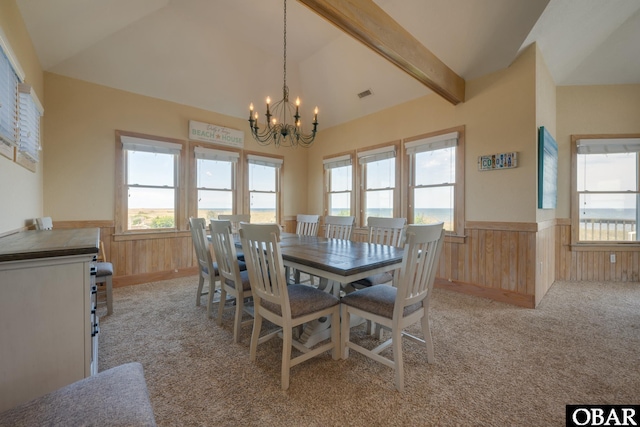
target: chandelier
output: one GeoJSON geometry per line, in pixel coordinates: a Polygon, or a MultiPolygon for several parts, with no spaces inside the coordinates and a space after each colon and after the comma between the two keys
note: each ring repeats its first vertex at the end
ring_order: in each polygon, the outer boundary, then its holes
{"type": "Polygon", "coordinates": [[[272,105],[270,97],[266,97],[266,125],[262,130],[258,123],[258,113],[254,111],[253,103],[250,104],[250,108],[249,120],[251,133],[255,140],[261,145],[268,145],[272,143],[276,146],[295,147],[299,145],[305,147],[309,146],[314,142],[318,123],[317,118],[318,110],[317,106],[314,111],[313,129],[311,133],[305,134],[302,128],[299,112],[300,99],[296,97],[295,106],[289,101],[289,90],[286,80],[286,0],[284,0],[284,56],[283,67],[284,73],[283,94],[283,98],[272,105]]]}

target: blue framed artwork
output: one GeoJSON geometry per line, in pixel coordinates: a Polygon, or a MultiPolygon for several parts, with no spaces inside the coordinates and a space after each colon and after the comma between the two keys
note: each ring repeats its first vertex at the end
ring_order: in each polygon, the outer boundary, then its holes
{"type": "Polygon", "coordinates": [[[557,179],[558,157],[558,147],[555,140],[544,126],[540,126],[538,133],[538,208],[543,209],[555,209],[557,202],[557,179]]]}

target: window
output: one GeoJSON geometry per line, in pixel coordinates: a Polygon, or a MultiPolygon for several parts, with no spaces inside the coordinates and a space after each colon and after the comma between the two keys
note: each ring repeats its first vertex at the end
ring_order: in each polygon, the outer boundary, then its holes
{"type": "Polygon", "coordinates": [[[385,147],[363,151],[357,153],[359,163],[361,171],[361,196],[362,200],[361,217],[361,224],[366,224],[366,220],[369,216],[384,217],[393,217],[397,215],[397,203],[396,184],[397,180],[396,171],[396,146],[387,146],[385,147]]]}
{"type": "Polygon", "coordinates": [[[577,233],[577,242],[610,242],[637,241],[638,205],[640,201],[639,169],[640,137],[630,138],[612,138],[582,138],[574,140],[575,150],[575,185],[574,204],[577,208],[572,216],[574,220],[573,228],[577,233]]]}
{"type": "Polygon", "coordinates": [[[18,124],[18,84],[23,81],[25,76],[6,42],[0,29],[0,152],[8,157],[13,157],[13,147],[17,145],[18,141],[18,136],[17,132],[18,124]]]}
{"type": "Polygon", "coordinates": [[[420,137],[404,144],[409,160],[410,169],[409,178],[409,222],[416,224],[439,222],[444,222],[444,228],[451,234],[462,234],[464,217],[463,200],[464,202],[463,185],[464,156],[461,132],[457,131],[425,137],[420,137]]]}
{"type": "Polygon", "coordinates": [[[239,154],[240,153],[199,147],[194,147],[196,162],[197,216],[208,220],[217,218],[219,214],[234,214],[236,203],[236,173],[239,154]]]}
{"type": "Polygon", "coordinates": [[[354,209],[353,204],[353,171],[351,154],[330,158],[323,161],[324,164],[326,189],[326,207],[325,211],[327,215],[336,216],[351,216],[354,209]]]}
{"type": "Polygon", "coordinates": [[[34,92],[29,85],[21,83],[19,86],[19,122],[18,145],[18,152],[25,156],[33,162],[39,162],[40,138],[40,118],[43,113],[43,108],[34,92]]]}
{"type": "Polygon", "coordinates": [[[280,215],[280,176],[283,160],[278,158],[266,157],[249,154],[247,155],[248,169],[248,185],[249,213],[251,216],[251,222],[258,223],[279,223],[280,215]]]}
{"type": "Polygon", "coordinates": [[[121,173],[117,175],[123,182],[117,188],[122,190],[117,202],[116,227],[119,232],[140,231],[176,230],[183,223],[182,214],[183,196],[179,185],[182,172],[181,154],[183,143],[152,137],[141,137],[129,135],[121,135],[119,147],[121,156],[121,173]]]}

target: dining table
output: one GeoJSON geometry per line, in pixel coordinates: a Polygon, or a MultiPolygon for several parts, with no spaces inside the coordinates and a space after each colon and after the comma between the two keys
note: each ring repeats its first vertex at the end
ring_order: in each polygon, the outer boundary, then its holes
{"type": "MultiPolygon", "coordinates": [[[[294,233],[282,232],[280,236],[280,245],[283,263],[287,270],[294,269],[320,278],[320,288],[339,297],[342,289],[348,289],[349,284],[358,280],[378,274],[400,269],[404,252],[403,248],[393,246],[339,239],[333,239],[316,236],[299,235],[294,233]]],[[[330,337],[330,318],[322,321],[315,321],[305,325],[304,329],[297,341],[309,348],[330,337]]],[[[236,247],[241,248],[240,237],[234,233],[236,247]]]]}
{"type": "MultiPolygon", "coordinates": [[[[320,288],[339,297],[341,290],[346,289],[350,283],[380,273],[396,270],[401,267],[404,250],[398,247],[339,239],[332,239],[316,236],[307,236],[282,232],[280,238],[280,247],[285,267],[298,270],[321,278],[320,288]]],[[[316,321],[306,325],[303,332],[298,339],[303,345],[310,347],[330,337],[330,318],[323,321],[316,321]]]]}

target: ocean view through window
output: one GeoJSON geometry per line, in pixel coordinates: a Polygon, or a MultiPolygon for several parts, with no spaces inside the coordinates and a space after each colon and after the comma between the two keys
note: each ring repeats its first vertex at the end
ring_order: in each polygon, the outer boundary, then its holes
{"type": "Polygon", "coordinates": [[[578,139],[576,143],[576,166],[575,170],[578,226],[578,242],[596,242],[600,241],[613,242],[638,241],[637,229],[638,215],[638,206],[640,199],[638,168],[640,148],[640,138],[596,138],[592,139],[578,139]]]}

